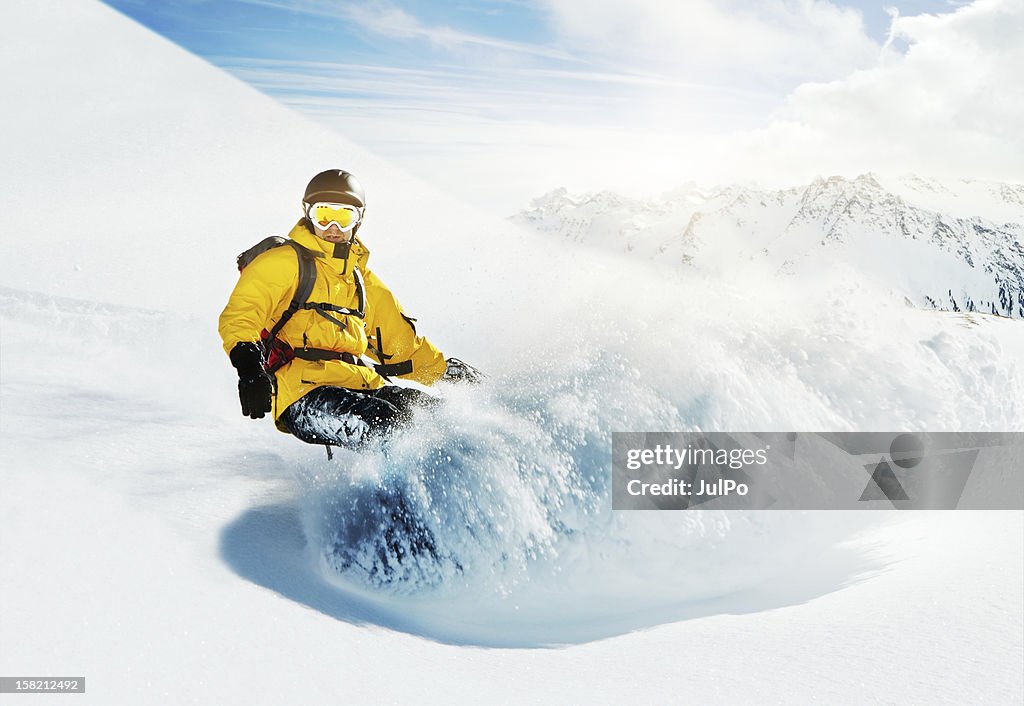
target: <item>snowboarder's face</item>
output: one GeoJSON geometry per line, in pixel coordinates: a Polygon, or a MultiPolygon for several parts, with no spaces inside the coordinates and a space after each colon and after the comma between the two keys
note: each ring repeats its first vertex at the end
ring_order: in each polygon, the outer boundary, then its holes
{"type": "Polygon", "coordinates": [[[350,242],[354,231],[342,232],[336,224],[331,223],[326,230],[315,229],[318,236],[328,242],[334,243],[345,242],[350,242]]]}

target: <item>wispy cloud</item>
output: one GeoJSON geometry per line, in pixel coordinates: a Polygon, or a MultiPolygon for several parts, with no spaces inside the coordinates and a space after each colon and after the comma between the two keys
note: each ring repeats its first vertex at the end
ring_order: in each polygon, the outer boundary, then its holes
{"type": "Polygon", "coordinates": [[[560,49],[542,45],[511,41],[497,37],[464,31],[445,25],[427,24],[414,15],[387,0],[370,0],[366,2],[351,2],[340,0],[235,0],[243,3],[275,8],[292,12],[335,19],[341,22],[352,22],[364,30],[386,38],[402,40],[423,40],[433,45],[447,48],[474,47],[509,53],[570,62],[584,61],[573,54],[560,49]]]}
{"type": "Polygon", "coordinates": [[[750,116],[763,114],[778,98],[771,92],[678,80],[670,76],[516,66],[467,66],[459,64],[437,64],[426,68],[344,63],[228,57],[214,57],[215,62],[235,75],[303,112],[326,116],[333,112],[348,115],[354,110],[366,115],[376,111],[423,111],[497,120],[544,122],[555,125],[628,127],[637,112],[651,108],[650,95],[657,95],[659,104],[675,126],[696,128],[734,124],[749,125],[750,116]]]}
{"type": "Polygon", "coordinates": [[[669,75],[646,72],[620,72],[507,65],[472,67],[456,64],[435,63],[428,68],[416,68],[370,64],[357,64],[308,60],[286,60],[251,57],[221,57],[213,56],[212,60],[219,65],[239,71],[254,70],[266,71],[260,75],[267,79],[277,73],[288,73],[290,82],[296,78],[315,82],[317,75],[350,79],[353,75],[371,74],[389,77],[403,76],[418,80],[461,82],[466,79],[485,81],[502,84],[511,80],[524,85],[541,86],[550,81],[563,81],[584,84],[602,84],[716,92],[755,97],[775,95],[774,91],[753,87],[745,87],[683,80],[669,75]]]}

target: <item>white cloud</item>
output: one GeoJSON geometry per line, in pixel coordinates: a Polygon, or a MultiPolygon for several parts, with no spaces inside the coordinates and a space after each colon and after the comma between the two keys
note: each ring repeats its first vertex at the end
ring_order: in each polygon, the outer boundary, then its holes
{"type": "Polygon", "coordinates": [[[693,0],[672,3],[661,0],[537,0],[547,10],[565,45],[585,54],[598,53],[613,61],[654,64],[687,74],[735,75],[739,72],[770,79],[803,80],[830,78],[876,62],[880,48],[866,33],[861,12],[822,0],[693,0]]]}
{"type": "MultiPolygon", "coordinates": [[[[941,176],[1024,180],[1024,145],[1018,134],[1024,115],[1018,68],[1024,65],[1024,0],[983,0],[936,15],[907,16],[896,13],[884,48],[865,37],[859,14],[824,2],[715,3],[696,0],[682,8],[647,0],[633,2],[634,17],[610,0],[594,0],[592,18],[571,0],[544,0],[576,18],[572,27],[561,24],[561,42],[540,50],[577,52],[597,65],[577,67],[547,62],[495,60],[503,52],[481,49],[501,41],[456,33],[448,45],[437,27],[383,3],[356,12],[365,29],[454,48],[450,61],[412,68],[238,59],[223,62],[236,74],[360,142],[478,202],[510,212],[541,191],[558,186],[654,193],[691,179],[712,182],[756,179],[768,185],[794,184],[817,175],[910,171],[941,176]],[[489,56],[477,62],[464,61],[474,46],[489,56]],[[807,75],[827,75],[835,80],[810,83],[807,75]]],[[[352,10],[349,3],[332,3],[333,12],[352,10]]]]}
{"type": "Polygon", "coordinates": [[[790,95],[786,107],[768,129],[752,136],[746,158],[763,166],[786,158],[802,172],[892,170],[1016,180],[1024,179],[1024,144],[1019,133],[1024,122],[1024,92],[1020,73],[1024,62],[1024,0],[981,0],[946,14],[894,18],[893,36],[910,44],[905,53],[888,52],[880,67],[858,71],[839,81],[801,85],[790,95]]]}

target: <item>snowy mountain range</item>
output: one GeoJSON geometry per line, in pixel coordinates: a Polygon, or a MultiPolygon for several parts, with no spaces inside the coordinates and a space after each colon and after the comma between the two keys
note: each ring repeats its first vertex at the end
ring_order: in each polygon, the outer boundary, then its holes
{"type": "Polygon", "coordinates": [[[917,305],[957,311],[975,311],[1024,318],[1024,185],[962,180],[942,180],[917,176],[886,177],[868,173],[852,179],[836,176],[816,179],[808,185],[780,190],[766,190],[734,185],[705,189],[691,183],[651,200],[632,199],[608,192],[577,196],[560,189],[542,196],[512,219],[560,239],[630,254],[643,259],[727,273],[732,262],[761,261],[778,274],[810,273],[839,263],[856,267],[917,305]]]}

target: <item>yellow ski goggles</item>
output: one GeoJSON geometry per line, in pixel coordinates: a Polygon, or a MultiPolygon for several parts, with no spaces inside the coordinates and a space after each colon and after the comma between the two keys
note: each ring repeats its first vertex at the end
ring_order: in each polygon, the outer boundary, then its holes
{"type": "Polygon", "coordinates": [[[306,215],[316,228],[326,231],[333,222],[343,232],[347,232],[355,227],[361,219],[361,209],[355,206],[344,204],[319,202],[307,206],[306,215]]]}

